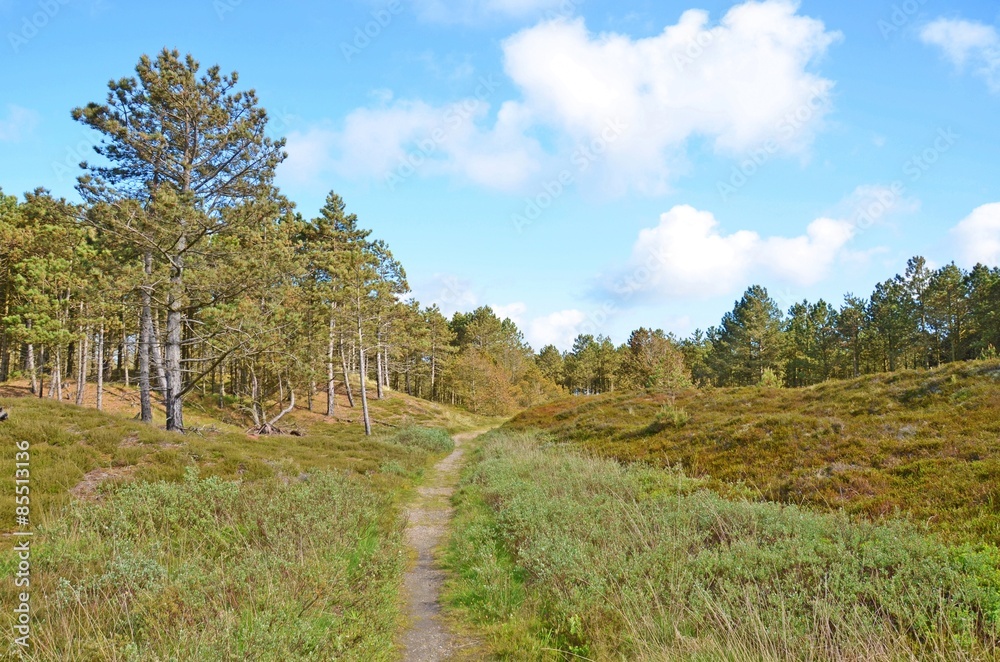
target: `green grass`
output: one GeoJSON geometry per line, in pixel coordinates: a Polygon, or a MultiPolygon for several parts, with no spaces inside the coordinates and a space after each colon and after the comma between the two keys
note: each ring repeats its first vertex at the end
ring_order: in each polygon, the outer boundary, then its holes
{"type": "Polygon", "coordinates": [[[447,431],[437,428],[427,428],[415,426],[408,426],[397,431],[387,438],[388,442],[405,447],[415,447],[432,453],[445,454],[450,453],[455,447],[454,441],[447,431]]]}
{"type": "Polygon", "coordinates": [[[506,431],[486,437],[463,481],[447,562],[455,575],[447,590],[450,608],[481,629],[500,659],[689,660],[807,660],[996,659],[999,632],[1000,580],[997,549],[947,546],[901,522],[880,525],[856,521],[843,514],[821,514],[793,506],[726,499],[706,488],[707,482],[670,471],[583,456],[563,445],[546,444],[543,437],[506,431]]]}
{"type": "MultiPolygon", "coordinates": [[[[13,477],[16,442],[30,442],[32,550],[33,659],[43,660],[147,660],[396,659],[394,638],[401,621],[398,591],[406,561],[401,503],[427,466],[449,450],[452,441],[446,432],[411,426],[417,410],[424,425],[463,429],[483,425],[480,419],[392,393],[387,400],[371,403],[380,434],[366,439],[358,422],[333,421],[300,409],[289,418],[303,436],[257,436],[244,434],[239,418],[221,421],[210,400],[193,405],[200,432],[180,435],[142,424],[128,417],[35,398],[4,399],[12,418],[0,425],[0,473],[13,477]]],[[[16,559],[11,553],[0,555],[0,625],[11,631],[16,592],[12,579],[16,559]]],[[[13,530],[14,492],[10,485],[0,499],[0,530],[13,530]]]]}
{"type": "Polygon", "coordinates": [[[507,425],[514,430],[540,429],[605,457],[682,468],[687,475],[707,478],[722,492],[832,511],[843,510],[875,520],[901,515],[928,526],[951,541],[1000,541],[1000,361],[953,364],[933,371],[910,371],[831,382],[804,389],[738,388],[607,394],[602,396],[568,398],[526,411],[507,425]]]}

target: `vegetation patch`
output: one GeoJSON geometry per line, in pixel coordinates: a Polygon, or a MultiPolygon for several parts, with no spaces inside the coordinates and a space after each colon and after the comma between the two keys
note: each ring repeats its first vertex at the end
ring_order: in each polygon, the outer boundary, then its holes
{"type": "Polygon", "coordinates": [[[449,591],[450,604],[481,625],[502,656],[519,659],[750,660],[810,659],[814,660],[983,659],[996,655],[1000,606],[996,548],[948,547],[900,522],[879,525],[854,521],[844,514],[819,514],[793,506],[726,499],[681,472],[636,466],[581,455],[564,446],[544,443],[537,435],[507,432],[487,437],[464,481],[455,534],[449,547],[449,562],[457,577],[449,591]]]}
{"type": "Polygon", "coordinates": [[[994,376],[1000,368],[996,360],[955,364],[929,371],[919,370],[830,382],[802,389],[734,388],[679,389],[655,392],[616,392],[599,396],[566,398],[522,413],[507,425],[512,430],[538,429],[606,457],[682,468],[687,475],[711,479],[713,488],[732,496],[747,496],[831,511],[844,510],[876,520],[901,514],[955,542],[992,542],[1000,539],[1000,445],[1000,384],[994,376]]]}

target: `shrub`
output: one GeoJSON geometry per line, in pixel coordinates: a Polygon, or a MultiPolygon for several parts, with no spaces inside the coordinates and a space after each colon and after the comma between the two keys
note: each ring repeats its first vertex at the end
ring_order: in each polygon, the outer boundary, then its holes
{"type": "Polygon", "coordinates": [[[690,419],[690,417],[684,409],[671,404],[664,404],[656,415],[654,420],[647,429],[649,433],[657,433],[669,428],[680,428],[687,424],[690,419]]]}

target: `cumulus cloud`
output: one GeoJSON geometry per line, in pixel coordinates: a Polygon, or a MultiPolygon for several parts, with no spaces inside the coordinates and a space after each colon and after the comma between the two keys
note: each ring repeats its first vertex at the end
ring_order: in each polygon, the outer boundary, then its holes
{"type": "Polygon", "coordinates": [[[13,104],[8,104],[6,116],[0,117],[0,142],[18,142],[31,134],[39,123],[39,117],[36,112],[13,104]]]}
{"type": "Polygon", "coordinates": [[[991,203],[979,207],[973,211],[971,215],[960,222],[952,231],[952,235],[957,241],[960,253],[965,263],[971,266],[977,263],[982,263],[992,267],[1000,266],[1000,203],[991,203]]]}
{"type": "Polygon", "coordinates": [[[641,231],[632,251],[628,266],[617,278],[611,290],[621,297],[644,295],[667,299],[708,298],[738,291],[754,280],[774,279],[783,284],[808,286],[825,278],[857,231],[850,221],[827,218],[816,219],[807,226],[803,234],[794,237],[764,236],[746,229],[726,234],[712,213],[685,205],[675,207],[661,216],[658,226],[641,231]]]}
{"type": "MultiPolygon", "coordinates": [[[[840,34],[826,30],[822,21],[798,14],[798,3],[791,0],[765,0],[736,5],[714,25],[706,11],[690,10],[656,36],[638,39],[618,33],[591,33],[581,17],[546,20],[509,37],[502,44],[506,80],[482,79],[469,98],[447,105],[431,105],[419,100],[399,100],[353,111],[332,135],[321,135],[307,147],[304,134],[290,136],[291,172],[303,170],[296,163],[311,163],[316,152],[326,152],[325,166],[344,174],[382,179],[391,185],[412,176],[455,176],[482,186],[508,191],[525,190],[552,168],[577,170],[581,180],[597,182],[616,194],[632,189],[660,194],[686,165],[686,145],[693,138],[707,139],[718,153],[735,155],[766,148],[770,154],[805,155],[830,108],[833,82],[810,71],[840,34]],[[537,136],[546,136],[544,149],[537,136]]],[[[495,9],[540,8],[542,2],[496,0],[489,5],[495,9]]]]}
{"type": "Polygon", "coordinates": [[[972,69],[974,73],[984,79],[993,93],[1000,93],[1000,35],[995,27],[982,23],[968,20],[939,18],[923,28],[920,35],[924,43],[939,48],[944,56],[948,60],[959,70],[972,69]]]}
{"type": "Polygon", "coordinates": [[[802,152],[811,142],[815,131],[829,109],[833,82],[807,71],[840,35],[827,31],[822,21],[797,15],[798,3],[782,0],[741,3],[729,10],[717,25],[711,25],[707,11],[690,10],[656,36],[636,40],[621,34],[591,34],[582,19],[550,21],[518,33],[504,43],[506,71],[523,93],[525,106],[539,122],[564,132],[574,144],[598,140],[610,121],[622,121],[629,129],[608,147],[608,168],[643,189],[662,190],[671,174],[673,164],[688,139],[696,135],[709,139],[720,152],[738,154],[772,142],[775,152],[802,152]]]}
{"type": "Polygon", "coordinates": [[[580,333],[588,318],[584,312],[574,309],[555,312],[545,316],[535,318],[527,326],[525,332],[527,340],[532,347],[538,350],[547,345],[551,344],[562,350],[567,350],[571,348],[575,339],[580,333]]]}

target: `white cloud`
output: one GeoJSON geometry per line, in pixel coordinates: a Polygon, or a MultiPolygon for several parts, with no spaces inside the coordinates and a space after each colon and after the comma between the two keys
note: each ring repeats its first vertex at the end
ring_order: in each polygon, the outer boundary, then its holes
{"type": "Polygon", "coordinates": [[[8,104],[6,117],[0,117],[0,141],[18,142],[31,134],[39,123],[39,115],[34,111],[12,104],[8,104]]]}
{"type": "Polygon", "coordinates": [[[983,78],[994,93],[1000,93],[1000,35],[995,27],[974,21],[939,18],[923,28],[920,35],[923,43],[939,47],[945,57],[960,71],[970,66],[976,74],[983,78]]]}
{"type": "MultiPolygon", "coordinates": [[[[713,26],[706,11],[690,10],[656,36],[636,39],[617,33],[591,34],[582,18],[546,20],[503,41],[504,67],[509,80],[481,79],[472,96],[452,104],[431,105],[419,100],[396,100],[354,110],[331,136],[325,129],[312,141],[307,133],[289,136],[290,173],[325,167],[340,174],[392,180],[394,174],[445,175],[504,191],[525,191],[535,188],[541,173],[568,168],[582,180],[620,194],[630,189],[660,194],[686,165],[686,145],[691,138],[706,138],[720,154],[735,155],[766,148],[770,154],[805,155],[831,106],[833,82],[809,71],[841,35],[827,30],[821,21],[798,14],[798,3],[791,0],[766,0],[736,5],[713,26]],[[511,81],[517,90],[502,103],[493,99],[511,81]],[[545,150],[537,139],[538,135],[547,137],[545,150]]],[[[550,3],[526,0],[499,2],[465,4],[505,12],[536,10],[550,3]]]]}
{"type": "Polygon", "coordinates": [[[974,210],[971,215],[960,222],[952,231],[953,236],[957,241],[960,253],[965,263],[971,266],[977,263],[982,263],[992,267],[1000,266],[1000,203],[993,203],[981,206],[974,210]]]}
{"type": "Polygon", "coordinates": [[[684,205],[675,207],[661,217],[657,227],[642,230],[634,246],[628,268],[620,275],[612,289],[619,296],[628,297],[642,293],[668,299],[689,298],[707,298],[739,291],[755,280],[774,279],[783,284],[807,286],[823,280],[856,232],[854,225],[848,221],[825,218],[818,219],[809,224],[802,235],[791,237],[762,237],[756,232],[744,230],[725,235],[713,214],[684,205]]]}
{"type": "Polygon", "coordinates": [[[567,350],[571,348],[575,339],[587,321],[587,315],[581,311],[574,309],[555,312],[551,314],[533,319],[528,325],[525,331],[526,337],[529,343],[536,351],[547,345],[551,344],[562,350],[567,350]]]}
{"type": "Polygon", "coordinates": [[[672,163],[692,136],[708,137],[719,152],[738,154],[771,142],[777,152],[803,152],[829,108],[833,82],[806,71],[840,35],[826,31],[823,22],[797,14],[798,4],[787,0],[767,0],[736,5],[713,27],[706,11],[691,10],[654,37],[635,39],[619,34],[590,34],[582,19],[550,21],[518,33],[504,42],[505,70],[522,91],[526,108],[539,122],[565,133],[574,144],[598,140],[610,121],[618,120],[630,127],[608,147],[607,164],[623,181],[647,190],[661,191],[672,173],[672,163]]]}
{"type": "Polygon", "coordinates": [[[516,302],[506,305],[491,305],[491,308],[498,318],[503,319],[508,318],[520,327],[522,324],[523,317],[527,310],[527,306],[521,302],[516,302]]]}
{"type": "Polygon", "coordinates": [[[582,0],[414,0],[413,4],[420,18],[427,21],[443,23],[477,23],[485,20],[507,17],[518,18],[535,17],[549,13],[559,15],[567,15],[575,12],[575,6],[582,0]]]}
{"type": "Polygon", "coordinates": [[[498,190],[513,190],[537,173],[541,152],[537,142],[524,136],[523,116],[515,105],[502,105],[492,128],[484,125],[490,106],[484,99],[498,84],[496,80],[484,79],[477,83],[477,96],[442,106],[433,106],[420,101],[399,100],[356,110],[349,114],[341,130],[319,127],[289,134],[286,150],[290,156],[282,166],[283,174],[301,182],[309,182],[326,172],[354,178],[372,178],[394,190],[414,177],[448,175],[498,190]]]}

